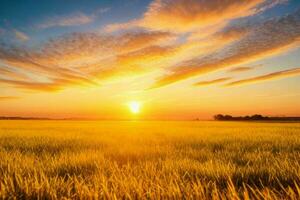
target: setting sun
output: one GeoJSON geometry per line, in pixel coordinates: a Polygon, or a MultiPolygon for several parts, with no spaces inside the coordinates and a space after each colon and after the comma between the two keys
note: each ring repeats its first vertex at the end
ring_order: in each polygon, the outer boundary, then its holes
{"type": "Polygon", "coordinates": [[[130,101],[128,105],[130,110],[130,111],[135,114],[139,113],[140,111],[140,103],[136,101],[131,101],[131,103],[130,101]]]}

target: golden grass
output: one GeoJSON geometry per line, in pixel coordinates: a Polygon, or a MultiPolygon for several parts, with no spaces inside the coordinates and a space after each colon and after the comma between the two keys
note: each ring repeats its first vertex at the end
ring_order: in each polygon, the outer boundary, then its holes
{"type": "Polygon", "coordinates": [[[231,122],[104,122],[64,121],[0,121],[0,199],[158,199],[300,199],[300,123],[253,123],[231,122]]]}

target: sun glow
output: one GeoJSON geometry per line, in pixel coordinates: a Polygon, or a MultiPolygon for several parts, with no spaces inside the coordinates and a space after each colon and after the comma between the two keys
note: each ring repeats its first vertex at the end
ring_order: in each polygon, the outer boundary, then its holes
{"type": "Polygon", "coordinates": [[[130,101],[128,105],[130,110],[133,114],[138,114],[140,111],[140,103],[136,101],[131,101],[131,103],[130,101]]]}

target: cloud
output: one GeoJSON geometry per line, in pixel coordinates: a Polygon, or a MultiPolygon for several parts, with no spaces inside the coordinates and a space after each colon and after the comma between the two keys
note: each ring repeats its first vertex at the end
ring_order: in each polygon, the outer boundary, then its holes
{"type": "Polygon", "coordinates": [[[0,96],[0,101],[7,100],[11,100],[18,99],[21,97],[13,96],[0,96]]]}
{"type": "Polygon", "coordinates": [[[211,53],[201,57],[185,61],[169,68],[168,73],[154,83],[153,88],[161,87],[170,84],[195,76],[224,68],[231,67],[235,65],[242,64],[258,60],[285,52],[300,45],[300,9],[294,13],[280,18],[272,19],[260,24],[254,26],[248,27],[246,34],[240,39],[229,44],[211,53]]]}
{"type": "Polygon", "coordinates": [[[67,16],[55,16],[50,19],[49,19],[41,24],[38,25],[38,27],[43,29],[48,28],[60,26],[60,27],[69,26],[76,26],[81,25],[88,24],[94,21],[94,15],[92,15],[90,16],[80,12],[67,16]]]}
{"type": "MultiPolygon", "coordinates": [[[[138,29],[130,29],[112,33],[96,33],[90,32],[70,33],[33,45],[24,45],[4,42],[0,42],[0,62],[9,67],[2,68],[1,83],[19,88],[46,91],[54,91],[66,88],[71,85],[98,85],[115,78],[145,74],[156,70],[164,75],[154,83],[154,87],[161,87],[184,79],[229,67],[233,67],[285,52],[293,47],[299,46],[300,27],[299,12],[279,18],[275,18],[258,24],[246,24],[227,23],[231,20],[256,14],[283,1],[277,0],[262,0],[228,1],[214,0],[210,1],[182,0],[155,0],[150,6],[142,18],[135,21],[128,21],[130,27],[133,22],[138,29]],[[165,20],[157,21],[160,17],[165,20]],[[171,24],[170,17],[174,18],[171,24]]],[[[55,26],[66,26],[89,22],[85,17],[95,18],[96,13],[89,15],[78,13],[73,15],[60,17],[53,21],[49,20],[44,24],[44,28],[55,26]]],[[[250,70],[242,67],[236,71],[250,70]]],[[[99,13],[106,12],[100,10],[99,13]]]]}
{"type": "Polygon", "coordinates": [[[109,7],[104,7],[106,8],[101,8],[97,9],[93,15],[96,16],[96,15],[105,13],[111,10],[111,8],[109,7]]]}
{"type": "Polygon", "coordinates": [[[108,79],[120,75],[131,75],[135,72],[145,72],[150,70],[143,61],[147,61],[154,60],[162,55],[166,55],[167,50],[163,46],[168,44],[168,41],[173,40],[174,36],[171,33],[154,31],[150,32],[138,31],[140,32],[131,32],[115,35],[105,35],[93,33],[74,33],[65,35],[48,41],[39,46],[31,47],[20,47],[5,43],[0,43],[0,62],[17,70],[13,70],[6,68],[1,68],[3,78],[0,82],[14,86],[18,88],[24,88],[48,91],[54,91],[72,85],[76,85],[91,84],[98,85],[100,80],[108,79]],[[20,77],[19,71],[24,71],[31,77],[29,81],[20,77]]]}
{"type": "Polygon", "coordinates": [[[287,1],[285,0],[243,0],[245,1],[235,0],[228,1],[218,0],[203,1],[195,0],[154,0],[149,6],[147,11],[144,14],[142,18],[133,20],[125,23],[116,24],[112,24],[106,27],[106,30],[113,31],[137,27],[146,28],[152,30],[159,30],[181,32],[188,32],[207,27],[217,24],[221,24],[229,21],[235,19],[253,15],[259,12],[261,12],[278,4],[287,1]]]}
{"type": "Polygon", "coordinates": [[[220,78],[212,80],[207,81],[203,81],[195,83],[194,86],[203,86],[215,84],[224,82],[229,80],[233,78],[229,77],[223,77],[225,78],[220,78]]]}
{"type": "Polygon", "coordinates": [[[248,67],[244,66],[246,67],[237,67],[229,70],[228,72],[242,72],[249,71],[253,69],[253,67],[248,67]]]}
{"type": "Polygon", "coordinates": [[[169,41],[170,41],[174,40],[175,36],[169,32],[155,31],[140,31],[136,32],[129,32],[121,35],[114,38],[118,44],[116,46],[119,53],[121,53],[133,51],[154,45],[165,45],[169,43],[169,41]]]}
{"type": "Polygon", "coordinates": [[[96,10],[96,11],[89,15],[85,14],[81,12],[77,12],[69,15],[59,16],[53,16],[47,20],[42,23],[37,25],[38,28],[47,29],[45,28],[58,27],[73,26],[77,26],[91,23],[100,15],[109,11],[111,9],[107,7],[108,8],[100,8],[96,10]]]}
{"type": "Polygon", "coordinates": [[[6,79],[0,78],[0,83],[10,85],[16,88],[20,88],[21,89],[38,91],[53,92],[61,90],[68,86],[81,85],[83,85],[87,83],[83,80],[77,79],[65,79],[55,78],[51,80],[51,82],[30,81],[29,80],[25,81],[19,80],[6,79]]]}
{"type": "Polygon", "coordinates": [[[169,57],[173,52],[174,54],[174,49],[171,48],[173,47],[165,47],[157,46],[153,45],[155,46],[150,46],[136,51],[130,52],[126,54],[123,54],[117,57],[117,62],[122,66],[130,65],[134,66],[138,65],[139,66],[144,66],[148,68],[152,67],[153,65],[157,65],[162,60],[169,57]]]}
{"type": "Polygon", "coordinates": [[[10,68],[6,67],[1,67],[0,65],[0,76],[7,77],[13,79],[18,79],[25,80],[29,78],[24,74],[10,68]]]}
{"type": "Polygon", "coordinates": [[[13,32],[15,33],[15,37],[19,40],[23,42],[28,41],[29,40],[29,36],[28,36],[24,33],[20,31],[16,30],[13,32]]]}
{"type": "Polygon", "coordinates": [[[61,89],[60,84],[48,83],[40,83],[36,82],[22,81],[16,80],[0,79],[0,83],[10,85],[16,88],[17,88],[41,91],[46,91],[48,92],[57,91],[61,89]]]}
{"type": "Polygon", "coordinates": [[[226,86],[236,86],[253,83],[262,82],[271,80],[278,79],[295,76],[299,76],[300,74],[300,68],[292,68],[294,69],[290,69],[276,72],[260,76],[258,76],[246,79],[235,81],[224,85],[226,86]]]}
{"type": "Polygon", "coordinates": [[[246,66],[236,67],[228,70],[229,73],[236,73],[248,71],[252,70],[258,67],[262,66],[261,63],[260,65],[252,66],[246,66]]]}

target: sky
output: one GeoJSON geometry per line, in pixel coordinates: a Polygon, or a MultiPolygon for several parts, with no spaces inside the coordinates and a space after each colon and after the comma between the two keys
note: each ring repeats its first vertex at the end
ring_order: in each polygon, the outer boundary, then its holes
{"type": "Polygon", "coordinates": [[[11,0],[0,0],[0,116],[14,116],[60,118],[110,119],[175,120],[210,119],[216,114],[246,115],[259,114],[274,116],[300,116],[300,0],[127,0],[89,0],[85,1],[73,0],[29,0],[25,1],[11,0]],[[142,110],[138,113],[132,113],[128,107],[131,102],[138,102],[142,110]]]}

